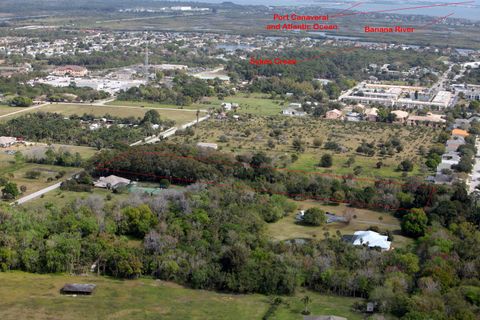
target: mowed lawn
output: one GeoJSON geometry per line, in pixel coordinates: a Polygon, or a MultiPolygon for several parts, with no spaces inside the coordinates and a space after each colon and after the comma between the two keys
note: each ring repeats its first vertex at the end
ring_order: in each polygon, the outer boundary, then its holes
{"type": "MultiPolygon", "coordinates": [[[[126,106],[122,107],[109,105],[102,106],[85,104],[50,104],[37,109],[16,114],[2,119],[2,120],[6,120],[23,115],[29,112],[47,112],[58,113],[67,116],[88,114],[92,114],[98,117],[102,117],[108,115],[119,117],[129,117],[142,118],[147,111],[152,108],[144,108],[136,106],[126,106]]],[[[196,118],[196,113],[182,110],[163,110],[159,108],[155,108],[162,118],[173,120],[178,124],[183,124],[192,121],[196,118]]]]}
{"type": "Polygon", "coordinates": [[[238,103],[240,108],[236,111],[240,114],[269,115],[276,115],[280,114],[284,106],[282,106],[282,101],[278,100],[269,99],[269,95],[257,93],[246,94],[244,93],[240,93],[233,96],[228,96],[221,100],[215,97],[204,98],[203,104],[204,102],[206,106],[208,106],[216,108],[220,107],[223,102],[234,103],[238,103]]]}
{"type": "Polygon", "coordinates": [[[16,111],[23,110],[26,108],[18,107],[12,107],[4,105],[0,105],[0,116],[8,114],[16,111]]]}
{"type": "MultiPolygon", "coordinates": [[[[294,212],[274,223],[268,224],[268,234],[275,240],[300,239],[324,239],[326,231],[331,236],[336,236],[337,231],[340,231],[341,235],[353,235],[354,231],[366,230],[371,226],[377,226],[381,232],[389,230],[393,232],[394,236],[393,247],[401,247],[412,242],[412,240],[401,235],[400,221],[390,213],[356,208],[353,211],[357,218],[352,218],[350,224],[342,223],[333,223],[322,226],[307,226],[296,223],[295,217],[298,211],[294,212]]],[[[327,212],[333,213],[339,216],[343,216],[347,207],[345,204],[333,205],[325,205],[317,201],[295,201],[298,206],[298,210],[305,210],[312,207],[317,207],[327,212]]]]}
{"type": "MultiPolygon", "coordinates": [[[[201,290],[192,290],[173,283],[145,278],[134,280],[116,280],[106,277],[33,274],[18,272],[5,272],[0,274],[0,319],[5,320],[30,319],[60,319],[67,320],[90,319],[124,319],[128,320],[169,319],[231,319],[242,320],[261,319],[267,310],[272,297],[255,294],[249,295],[233,295],[201,290]],[[97,285],[93,296],[65,296],[58,293],[65,283],[92,283],[97,285]]],[[[281,297],[285,303],[281,304],[272,319],[289,320],[304,319],[300,313],[303,308],[301,298],[308,293],[311,299],[310,309],[313,315],[334,315],[346,317],[350,320],[364,319],[362,315],[351,311],[352,304],[361,299],[330,296],[300,290],[295,296],[281,297]]]]}
{"type": "Polygon", "coordinates": [[[105,105],[116,106],[130,106],[150,108],[159,109],[165,108],[168,109],[175,109],[192,110],[196,111],[198,109],[206,109],[206,106],[205,106],[201,104],[195,104],[197,103],[187,106],[181,106],[169,104],[156,103],[152,102],[140,101],[129,101],[119,100],[115,100],[110,102],[109,102],[105,105]]]}
{"type": "Polygon", "coordinates": [[[168,104],[155,103],[140,101],[124,101],[118,100],[110,102],[106,105],[125,106],[132,106],[161,109],[162,108],[174,108],[176,109],[181,108],[187,110],[195,110],[199,109],[202,110],[213,108],[215,109],[220,108],[222,103],[238,103],[239,105],[238,113],[241,114],[272,115],[279,115],[283,107],[281,104],[283,101],[269,99],[268,95],[256,93],[249,94],[239,93],[233,96],[228,96],[221,100],[216,97],[205,97],[200,102],[187,106],[180,106],[168,104]]]}

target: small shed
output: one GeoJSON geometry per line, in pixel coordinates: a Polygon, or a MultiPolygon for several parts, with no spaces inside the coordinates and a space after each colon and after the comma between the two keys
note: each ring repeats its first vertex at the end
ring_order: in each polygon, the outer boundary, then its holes
{"type": "Polygon", "coordinates": [[[91,295],[96,287],[96,285],[94,284],[65,284],[60,291],[61,294],[66,294],[85,295],[91,295]]]}

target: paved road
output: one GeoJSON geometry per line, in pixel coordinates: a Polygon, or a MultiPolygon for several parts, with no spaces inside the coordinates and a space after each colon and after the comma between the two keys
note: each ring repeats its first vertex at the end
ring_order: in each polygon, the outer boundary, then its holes
{"type": "Polygon", "coordinates": [[[10,203],[10,205],[21,204],[22,204],[40,196],[46,193],[56,189],[59,188],[62,182],[60,182],[45,188],[26,196],[19,199],[14,202],[10,203]]]}
{"type": "Polygon", "coordinates": [[[467,182],[469,193],[471,193],[476,190],[475,189],[480,183],[479,178],[480,180],[480,139],[477,139],[476,142],[477,153],[475,159],[475,163],[473,167],[472,172],[469,176],[467,180],[467,182]]]}
{"type": "MultiPolygon", "coordinates": [[[[130,146],[140,145],[141,144],[150,144],[155,143],[161,140],[162,139],[169,137],[173,135],[179,130],[183,130],[187,128],[196,124],[197,120],[195,120],[190,122],[179,127],[173,127],[166,130],[162,132],[157,136],[152,136],[145,139],[145,142],[143,139],[131,144],[130,146]]],[[[206,116],[199,118],[197,122],[201,122],[207,120],[210,116],[211,115],[206,115],[206,116]]]]}

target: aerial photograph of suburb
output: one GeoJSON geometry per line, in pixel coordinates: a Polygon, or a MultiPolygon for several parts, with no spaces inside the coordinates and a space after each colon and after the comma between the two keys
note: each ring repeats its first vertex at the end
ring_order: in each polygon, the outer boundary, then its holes
{"type": "Polygon", "coordinates": [[[0,320],[476,320],[480,320],[480,0],[0,0],[0,320]]]}

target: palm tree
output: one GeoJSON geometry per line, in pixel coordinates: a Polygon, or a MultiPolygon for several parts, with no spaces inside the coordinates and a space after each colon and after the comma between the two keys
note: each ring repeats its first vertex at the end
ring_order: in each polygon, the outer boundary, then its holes
{"type": "Polygon", "coordinates": [[[304,311],[303,309],[302,314],[306,315],[310,314],[310,311],[308,309],[308,305],[310,304],[311,300],[309,296],[307,295],[306,295],[300,300],[303,302],[304,306],[304,311]]]}

